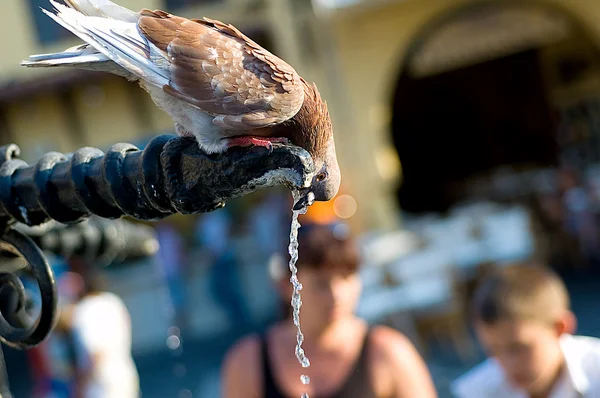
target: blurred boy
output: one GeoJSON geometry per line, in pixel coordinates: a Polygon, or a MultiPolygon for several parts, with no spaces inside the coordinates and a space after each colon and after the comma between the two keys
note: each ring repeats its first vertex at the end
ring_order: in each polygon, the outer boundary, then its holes
{"type": "Polygon", "coordinates": [[[540,266],[525,265],[502,268],[485,279],[475,292],[473,303],[473,320],[477,336],[490,358],[457,380],[453,386],[454,395],[461,398],[577,398],[600,397],[600,339],[572,335],[576,328],[576,318],[569,309],[569,297],[565,286],[556,274],[540,266]]]}

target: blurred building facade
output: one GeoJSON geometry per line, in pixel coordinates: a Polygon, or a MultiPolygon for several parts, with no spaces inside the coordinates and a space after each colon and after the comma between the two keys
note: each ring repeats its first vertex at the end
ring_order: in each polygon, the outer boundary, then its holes
{"type": "MultiPolygon", "coordinates": [[[[466,194],[462,184],[482,172],[506,164],[553,164],[560,158],[555,136],[560,126],[556,115],[600,93],[600,26],[600,4],[594,0],[557,1],[411,0],[398,1],[284,0],[121,0],[117,3],[132,9],[164,9],[186,17],[208,16],[231,23],[293,65],[306,78],[317,83],[332,112],[340,161],[344,173],[343,192],[356,199],[357,209],[352,222],[365,229],[397,226],[398,205],[419,210],[436,210],[466,194]],[[518,114],[511,121],[497,115],[518,114]]],[[[0,60],[0,141],[20,144],[26,160],[33,161],[49,150],[68,152],[87,144],[105,149],[111,144],[122,141],[139,143],[158,133],[173,132],[170,117],[155,108],[149,97],[136,85],[110,75],[79,72],[67,69],[33,70],[20,67],[18,62],[31,54],[57,51],[80,42],[40,12],[39,7],[50,7],[46,0],[7,1],[4,7],[9,18],[1,27],[3,56],[0,60]]]]}
{"type": "MultiPolygon", "coordinates": [[[[337,130],[343,155],[355,162],[344,164],[358,194],[359,212],[373,226],[385,226],[397,221],[390,215],[397,206],[413,212],[443,212],[458,202],[474,197],[490,197],[489,192],[472,192],[495,188],[491,176],[506,167],[512,172],[567,165],[582,170],[599,161],[597,105],[600,94],[600,28],[596,22],[600,16],[600,3],[591,0],[563,1],[428,0],[407,1],[313,0],[321,26],[327,26],[335,56],[335,68],[329,79],[337,84],[330,100],[335,102],[337,130]]],[[[508,188],[525,190],[539,187],[524,178],[521,186],[513,180],[508,188]]]]}

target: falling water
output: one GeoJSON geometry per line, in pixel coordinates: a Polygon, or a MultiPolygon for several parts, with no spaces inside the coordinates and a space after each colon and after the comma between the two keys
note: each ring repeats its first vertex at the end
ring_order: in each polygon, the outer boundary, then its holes
{"type": "MultiPolygon", "coordinates": [[[[299,215],[307,212],[308,206],[298,210],[293,210],[292,221],[290,235],[290,242],[288,250],[290,255],[289,268],[291,272],[290,282],[292,283],[293,289],[291,303],[293,310],[293,322],[297,329],[295,354],[302,367],[306,368],[310,366],[310,362],[302,349],[302,345],[304,338],[300,325],[300,308],[302,304],[300,292],[303,286],[298,280],[296,263],[298,259],[298,232],[300,225],[298,219],[299,215]]],[[[303,384],[309,384],[310,380],[309,376],[305,375],[301,375],[300,379],[303,384]]],[[[296,203],[300,197],[300,193],[293,191],[294,203],[296,203]]],[[[309,398],[308,394],[304,393],[301,398],[309,398]]],[[[312,198],[310,199],[308,205],[312,203],[312,198]]]]}

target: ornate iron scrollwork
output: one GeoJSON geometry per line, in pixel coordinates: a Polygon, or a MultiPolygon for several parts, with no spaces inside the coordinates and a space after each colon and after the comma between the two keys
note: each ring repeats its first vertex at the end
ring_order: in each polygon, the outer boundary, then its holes
{"type": "Polygon", "coordinates": [[[43,253],[31,239],[20,232],[9,228],[0,238],[0,244],[4,250],[11,251],[22,256],[26,261],[28,266],[26,271],[30,273],[36,281],[42,298],[40,312],[36,319],[32,320],[26,310],[26,297],[24,285],[15,272],[0,272],[0,340],[7,345],[17,348],[26,348],[34,346],[43,341],[55,324],[57,300],[54,278],[51,268],[43,253]]]}

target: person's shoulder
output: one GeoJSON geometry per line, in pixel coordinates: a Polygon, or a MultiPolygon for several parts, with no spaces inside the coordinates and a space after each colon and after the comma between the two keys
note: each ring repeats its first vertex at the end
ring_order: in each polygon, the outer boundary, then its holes
{"type": "Polygon", "coordinates": [[[117,314],[127,312],[127,308],[123,300],[117,295],[111,292],[102,292],[95,294],[89,295],[80,300],[75,307],[74,314],[76,317],[100,319],[104,317],[113,317],[117,314]]]}
{"type": "Polygon", "coordinates": [[[417,351],[410,339],[400,332],[387,326],[379,325],[371,328],[369,334],[369,339],[370,347],[376,358],[400,360],[405,360],[409,364],[414,355],[418,355],[417,351]]]}
{"type": "Polygon", "coordinates": [[[243,386],[244,391],[248,396],[252,396],[260,390],[260,386],[262,375],[262,368],[259,364],[261,353],[262,338],[258,335],[250,335],[239,340],[228,350],[225,356],[221,370],[221,375],[223,386],[226,391],[235,391],[240,392],[240,386],[243,386]]]}
{"type": "Polygon", "coordinates": [[[369,340],[370,366],[377,380],[381,382],[382,389],[391,387],[399,396],[437,397],[433,381],[425,362],[416,348],[407,336],[394,329],[384,326],[375,326],[370,329],[369,340]]]}
{"type": "Polygon", "coordinates": [[[87,296],[80,303],[82,307],[87,307],[107,309],[119,309],[127,307],[121,297],[114,293],[106,291],[103,292],[101,292],[87,296]]]}
{"type": "Polygon", "coordinates": [[[590,349],[591,348],[593,352],[598,353],[600,349],[600,339],[596,337],[587,336],[581,335],[566,335],[562,338],[570,344],[582,349],[586,348],[590,349]]]}
{"type": "Polygon", "coordinates": [[[593,373],[594,378],[596,378],[600,381],[600,339],[588,336],[575,336],[569,335],[563,337],[561,342],[564,353],[571,361],[581,361],[581,366],[583,366],[586,373],[593,373]]]}
{"type": "Polygon", "coordinates": [[[453,396],[461,398],[480,398],[490,396],[489,393],[502,385],[502,373],[497,363],[492,359],[486,359],[486,360],[465,373],[453,381],[451,385],[451,389],[453,396]]]}
{"type": "Polygon", "coordinates": [[[390,327],[381,325],[376,325],[378,326],[373,326],[370,330],[370,337],[372,344],[376,347],[381,349],[385,349],[389,348],[393,346],[397,347],[400,346],[412,346],[412,344],[406,336],[400,332],[390,327]]]}
{"type": "Polygon", "coordinates": [[[107,303],[122,302],[122,299],[116,294],[112,292],[108,291],[104,291],[86,295],[80,301],[80,303],[84,304],[93,303],[93,304],[100,303],[107,303]]]}
{"type": "Polygon", "coordinates": [[[600,363],[600,339],[595,337],[576,335],[564,335],[561,339],[561,344],[563,351],[567,355],[574,358],[580,358],[585,362],[589,362],[600,363]]]}
{"type": "Polygon", "coordinates": [[[566,360],[569,364],[569,368],[575,380],[585,384],[589,383],[588,387],[590,396],[600,396],[600,339],[594,337],[584,336],[563,335],[561,338],[561,347],[565,356],[566,360]]]}
{"type": "Polygon", "coordinates": [[[95,297],[100,300],[114,302],[123,303],[123,301],[121,297],[117,294],[109,291],[105,291],[98,293],[95,297]]]}
{"type": "Polygon", "coordinates": [[[242,338],[232,345],[230,349],[227,352],[225,359],[225,363],[233,363],[231,362],[240,363],[250,363],[256,359],[260,355],[260,351],[262,343],[262,339],[259,335],[253,334],[242,338]]]}

